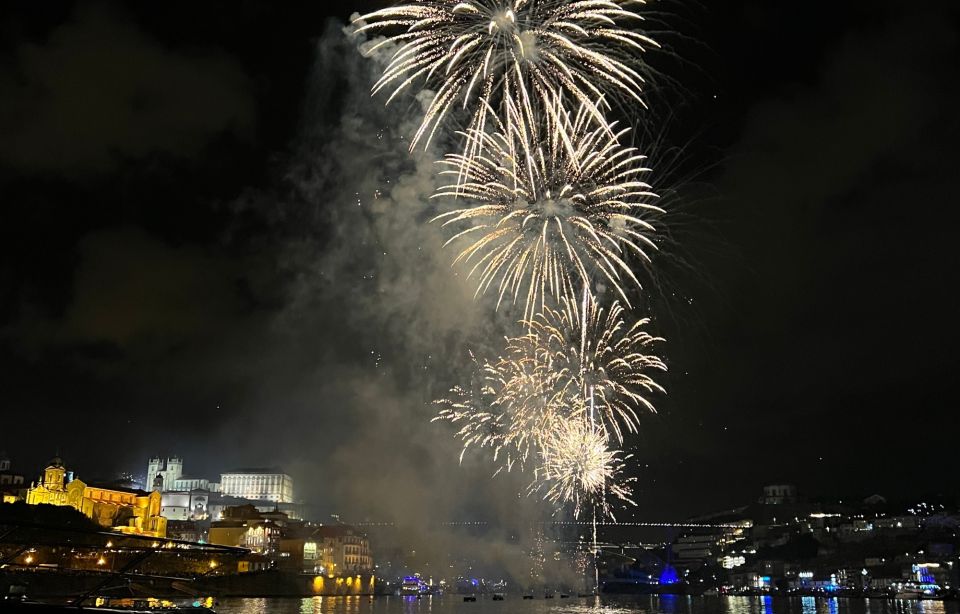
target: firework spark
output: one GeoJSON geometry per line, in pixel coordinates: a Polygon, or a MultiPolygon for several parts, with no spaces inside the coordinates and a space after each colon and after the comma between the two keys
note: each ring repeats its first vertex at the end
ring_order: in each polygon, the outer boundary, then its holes
{"type": "Polygon", "coordinates": [[[449,398],[437,401],[441,408],[434,420],[448,420],[459,425],[457,435],[463,443],[463,455],[470,446],[491,448],[502,469],[511,470],[516,462],[525,467],[534,459],[532,492],[545,490],[545,500],[572,502],[577,510],[585,499],[603,500],[598,483],[619,499],[629,502],[629,487],[618,475],[626,457],[608,447],[612,438],[622,443],[624,430],[635,431],[638,419],[637,408],[655,411],[648,394],[663,391],[649,373],[667,369],[661,359],[648,353],[650,346],[661,340],[643,331],[646,319],[629,326],[624,319],[625,311],[616,300],[608,311],[598,306],[594,298],[586,294],[581,304],[565,300],[563,309],[548,309],[531,320],[521,321],[527,333],[507,339],[507,350],[497,361],[476,362],[477,372],[473,388],[454,387],[449,398]]]}
{"type": "Polygon", "coordinates": [[[566,391],[559,383],[559,378],[541,359],[543,354],[534,335],[524,335],[507,339],[507,347],[503,355],[495,361],[481,363],[474,359],[475,371],[473,384],[470,389],[459,386],[452,388],[448,398],[435,401],[441,407],[434,420],[448,420],[458,425],[457,437],[464,443],[460,460],[470,447],[490,448],[493,452],[494,462],[502,462],[496,473],[502,470],[511,471],[516,463],[524,466],[537,449],[545,433],[550,432],[558,422],[568,416],[566,391]]]}
{"type": "Polygon", "coordinates": [[[425,138],[427,143],[455,106],[462,105],[471,115],[469,127],[483,131],[486,107],[498,108],[504,100],[515,100],[528,110],[532,101],[551,92],[561,92],[589,108],[598,119],[604,110],[597,103],[605,93],[640,102],[646,68],[640,59],[643,51],[658,45],[648,35],[632,30],[643,18],[633,7],[645,4],[644,0],[418,0],[359,16],[355,21],[356,33],[400,30],[374,46],[399,45],[373,91],[392,90],[390,100],[416,83],[436,91],[410,147],[425,138]]]}
{"type": "Polygon", "coordinates": [[[530,331],[528,335],[536,338],[542,355],[538,360],[548,368],[567,395],[582,398],[604,432],[623,442],[623,431],[637,432],[639,418],[637,408],[652,412],[657,411],[649,398],[651,394],[666,392],[651,376],[652,371],[666,371],[666,364],[657,356],[649,353],[652,346],[664,340],[647,333],[644,329],[650,319],[640,319],[630,326],[625,319],[626,310],[615,300],[608,310],[600,306],[594,297],[585,293],[581,303],[564,298],[559,309],[548,308],[526,323],[530,331]]]}
{"type": "Polygon", "coordinates": [[[542,461],[530,492],[544,491],[543,498],[555,504],[572,503],[575,517],[579,515],[585,502],[596,504],[604,514],[611,515],[611,508],[605,495],[609,494],[626,503],[632,504],[630,484],[633,480],[622,478],[625,462],[631,456],[610,448],[605,434],[594,426],[582,411],[574,417],[562,422],[544,439],[541,454],[542,461]]]}
{"type": "MultiPolygon", "coordinates": [[[[657,197],[642,177],[649,170],[637,148],[622,146],[618,140],[627,130],[616,132],[616,123],[598,124],[584,105],[575,114],[565,109],[561,97],[555,97],[538,114],[539,122],[511,129],[497,119],[497,130],[491,133],[478,131],[468,133],[469,148],[477,150],[474,154],[451,154],[443,161],[444,175],[456,177],[433,196],[450,199],[461,206],[434,219],[456,230],[445,245],[462,245],[454,263],[468,267],[468,275],[475,279],[478,295],[495,286],[498,292],[498,308],[507,296],[523,304],[524,317],[529,317],[547,303],[547,298],[573,297],[596,278],[612,286],[627,305],[626,285],[639,287],[640,283],[628,261],[632,256],[647,262],[655,248],[653,217],[665,212],[651,202],[657,197]]],[[[511,113],[518,118],[520,112],[510,104],[511,113]]]]}

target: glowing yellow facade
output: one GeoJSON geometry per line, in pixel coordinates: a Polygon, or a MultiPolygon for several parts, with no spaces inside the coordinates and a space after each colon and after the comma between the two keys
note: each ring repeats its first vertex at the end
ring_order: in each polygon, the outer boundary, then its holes
{"type": "Polygon", "coordinates": [[[45,470],[41,483],[34,485],[27,491],[26,502],[31,505],[44,504],[72,507],[104,527],[125,533],[155,537],[166,537],[166,520],[161,514],[161,494],[157,491],[148,493],[91,486],[78,479],[66,481],[66,470],[59,459],[54,459],[45,470]]]}

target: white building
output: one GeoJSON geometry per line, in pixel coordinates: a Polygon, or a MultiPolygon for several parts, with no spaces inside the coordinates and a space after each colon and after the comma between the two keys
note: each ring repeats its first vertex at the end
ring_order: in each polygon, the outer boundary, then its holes
{"type": "Polygon", "coordinates": [[[200,490],[189,492],[163,492],[161,500],[161,510],[160,515],[170,520],[200,520],[208,517],[208,505],[210,496],[208,491],[200,490]]]}
{"type": "Polygon", "coordinates": [[[219,492],[219,484],[212,482],[205,478],[199,478],[183,476],[174,481],[170,486],[165,485],[165,489],[169,490],[178,491],[206,490],[210,492],[219,492]]]}
{"type": "Polygon", "coordinates": [[[159,476],[162,480],[161,490],[167,491],[174,489],[174,482],[181,478],[183,469],[183,460],[178,457],[172,457],[165,460],[158,457],[154,457],[149,460],[145,488],[147,490],[153,490],[156,478],[159,476]]]}
{"type": "Polygon", "coordinates": [[[256,501],[268,501],[278,503],[294,503],[293,482],[290,476],[277,469],[241,469],[221,474],[220,491],[224,496],[236,497],[256,501]]]}

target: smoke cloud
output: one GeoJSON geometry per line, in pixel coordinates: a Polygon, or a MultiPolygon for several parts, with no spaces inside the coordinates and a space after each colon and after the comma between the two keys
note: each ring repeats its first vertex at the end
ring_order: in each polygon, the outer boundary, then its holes
{"type": "Polygon", "coordinates": [[[469,455],[458,466],[459,446],[448,425],[430,423],[433,399],[445,393],[470,365],[468,349],[482,349],[504,336],[503,319],[486,299],[476,300],[462,273],[452,267],[438,225],[428,223],[439,211],[431,197],[437,182],[437,150],[407,150],[424,100],[412,98],[385,107],[383,98],[370,97],[370,87],[389,49],[370,57],[367,45],[332,24],[317,45],[317,59],[304,109],[301,137],[284,183],[290,190],[284,203],[267,194],[251,195],[237,204],[240,219],[248,213],[268,223],[270,240],[276,241],[285,283],[280,293],[284,306],[270,324],[271,334],[284,342],[263,372],[277,375],[259,390],[260,406],[238,430],[224,435],[247,445],[259,440],[283,443],[282,461],[294,470],[301,495],[344,520],[392,524],[391,528],[371,529],[378,558],[398,570],[439,574],[452,579],[457,574],[500,574],[519,582],[530,582],[534,542],[550,512],[539,501],[521,496],[529,476],[510,474],[491,479],[493,468],[480,454],[469,455]],[[282,411],[270,405],[284,399],[282,411]]]}

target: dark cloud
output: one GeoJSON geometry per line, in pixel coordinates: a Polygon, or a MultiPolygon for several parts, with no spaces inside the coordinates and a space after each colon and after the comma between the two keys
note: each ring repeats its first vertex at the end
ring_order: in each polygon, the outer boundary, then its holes
{"type": "Polygon", "coordinates": [[[11,61],[0,70],[0,88],[5,92],[0,103],[0,162],[19,172],[57,172],[69,175],[114,169],[119,161],[157,153],[188,157],[196,154],[213,138],[227,131],[249,139],[254,129],[256,103],[248,80],[239,64],[217,48],[171,48],[152,38],[121,12],[106,4],[79,4],[75,19],[56,28],[41,42],[20,42],[11,61]]]}

